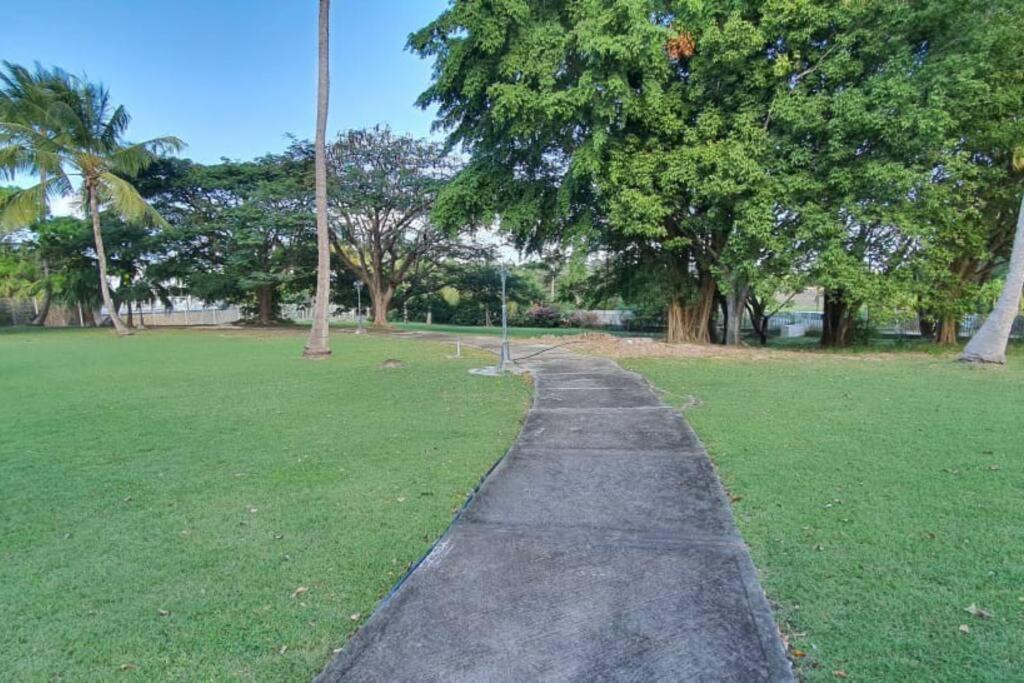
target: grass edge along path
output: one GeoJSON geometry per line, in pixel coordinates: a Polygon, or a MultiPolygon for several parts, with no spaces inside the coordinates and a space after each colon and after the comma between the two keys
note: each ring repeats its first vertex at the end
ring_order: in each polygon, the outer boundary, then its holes
{"type": "Polygon", "coordinates": [[[910,354],[858,359],[807,353],[757,362],[731,359],[639,359],[619,361],[626,367],[642,373],[677,405],[690,405],[685,414],[706,445],[733,500],[734,513],[804,679],[831,680],[845,676],[855,680],[1012,680],[1024,667],[1024,507],[1024,453],[1021,449],[1021,408],[1024,404],[1024,354],[1016,348],[1007,368],[972,368],[941,358],[910,354]],[[968,613],[972,605],[986,612],[968,613]]]}

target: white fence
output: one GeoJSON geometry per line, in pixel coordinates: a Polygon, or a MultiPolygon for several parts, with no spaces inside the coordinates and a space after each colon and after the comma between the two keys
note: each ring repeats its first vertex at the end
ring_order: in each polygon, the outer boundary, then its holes
{"type": "MultiPolygon", "coordinates": [[[[183,310],[155,308],[151,310],[133,311],[134,320],[148,326],[180,326],[229,324],[237,322],[243,318],[240,308],[234,305],[222,307],[215,306],[194,308],[190,307],[183,310]]],[[[121,315],[124,319],[127,314],[122,311],[121,315]]]]}
{"type": "MultiPolygon", "coordinates": [[[[132,313],[135,322],[148,326],[185,326],[233,324],[243,319],[242,311],[237,305],[203,302],[186,297],[178,297],[171,302],[171,306],[143,305],[141,312],[136,308],[132,313]]],[[[30,324],[39,313],[39,300],[0,298],[0,327],[30,324]]],[[[810,332],[821,332],[823,314],[817,311],[788,311],[776,313],[769,319],[769,331],[777,333],[783,326],[798,324],[810,332]]],[[[631,310],[593,310],[587,312],[597,317],[599,327],[621,327],[628,324],[634,316],[631,310]]],[[[47,324],[59,326],[79,326],[80,316],[76,310],[53,305],[47,324]]],[[[309,322],[312,318],[312,309],[309,305],[283,304],[280,308],[281,318],[297,322],[309,322]]],[[[900,336],[914,336],[919,334],[916,316],[908,315],[907,319],[896,324],[881,327],[879,331],[900,336]]],[[[977,332],[986,317],[981,314],[968,314],[962,320],[957,336],[968,339],[977,332]]],[[[356,322],[356,310],[343,310],[332,307],[330,321],[356,322]]],[[[1010,336],[1024,339],[1024,315],[1017,317],[1010,336]]],[[[744,317],[744,329],[752,329],[749,317],[744,317]]],[[[96,321],[104,319],[106,315],[101,311],[94,314],[96,321]]],[[[364,321],[370,322],[368,311],[364,311],[364,321]]],[[[127,319],[127,312],[122,308],[121,317],[127,319]]]]}

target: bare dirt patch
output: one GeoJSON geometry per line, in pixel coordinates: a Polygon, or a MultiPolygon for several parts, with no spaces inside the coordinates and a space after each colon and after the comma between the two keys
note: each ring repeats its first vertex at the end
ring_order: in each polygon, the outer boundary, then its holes
{"type": "Polygon", "coordinates": [[[616,359],[639,358],[670,358],[691,359],[696,358],[746,360],[793,360],[812,353],[816,358],[853,359],[864,361],[880,361],[909,357],[935,357],[922,352],[903,351],[897,352],[873,352],[855,353],[827,352],[816,349],[771,349],[753,346],[728,347],[714,344],[670,344],[647,337],[621,337],[603,333],[588,333],[573,337],[544,336],[524,341],[555,346],[564,345],[566,349],[579,353],[616,359]]]}

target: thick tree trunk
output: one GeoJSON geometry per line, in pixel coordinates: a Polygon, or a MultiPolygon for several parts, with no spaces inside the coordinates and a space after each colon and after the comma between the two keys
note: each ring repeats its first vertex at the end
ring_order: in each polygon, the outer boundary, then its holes
{"type": "Polygon", "coordinates": [[[390,329],[388,317],[394,292],[390,288],[384,289],[377,287],[371,287],[371,301],[373,313],[372,327],[378,329],[390,329]]]}
{"type": "Polygon", "coordinates": [[[137,302],[137,310],[138,324],[138,328],[145,329],[145,325],[144,320],[142,309],[141,302],[137,302]]]}
{"type": "Polygon", "coordinates": [[[666,339],[668,343],[696,343],[705,344],[710,342],[709,328],[712,310],[715,303],[715,282],[709,275],[702,275],[695,299],[676,296],[668,304],[666,339]]]}
{"type": "Polygon", "coordinates": [[[993,310],[975,335],[971,339],[959,359],[966,362],[1006,364],[1006,349],[1014,321],[1019,313],[1022,294],[1024,287],[1024,199],[1022,199],[1008,271],[1002,291],[993,310]]]}
{"type": "Polygon", "coordinates": [[[737,278],[733,283],[731,290],[726,295],[725,343],[725,345],[741,345],[742,324],[745,310],[745,304],[749,291],[749,287],[746,282],[737,278]]]}
{"type": "Polygon", "coordinates": [[[318,60],[317,112],[315,138],[315,195],[318,257],[316,294],[314,299],[313,320],[309,338],[302,355],[307,358],[325,358],[331,354],[329,343],[330,265],[330,246],[327,210],[326,145],[326,131],[329,96],[329,30],[330,0],[319,0],[318,30],[319,34],[318,60]]]}
{"type": "Polygon", "coordinates": [[[131,328],[135,328],[134,321],[133,310],[131,301],[126,301],[127,314],[127,318],[126,323],[127,327],[131,328]]]}
{"type": "Polygon", "coordinates": [[[265,326],[270,325],[274,322],[274,304],[273,289],[268,286],[264,286],[257,289],[258,307],[258,319],[260,324],[265,326]]]}
{"type": "Polygon", "coordinates": [[[100,287],[103,303],[108,311],[117,333],[123,336],[131,335],[132,331],[126,327],[115,309],[110,292],[107,277],[107,268],[105,252],[101,229],[98,199],[94,186],[88,182],[87,191],[89,200],[95,248],[97,253],[97,257],[100,279],[100,287]]]}
{"type": "Polygon", "coordinates": [[[957,320],[956,316],[946,316],[940,322],[933,337],[936,344],[946,346],[951,346],[957,344],[957,320]]]}
{"type": "Polygon", "coordinates": [[[849,305],[844,298],[842,291],[826,289],[824,294],[823,323],[821,345],[825,347],[843,347],[852,345],[853,325],[856,308],[849,305]]]}

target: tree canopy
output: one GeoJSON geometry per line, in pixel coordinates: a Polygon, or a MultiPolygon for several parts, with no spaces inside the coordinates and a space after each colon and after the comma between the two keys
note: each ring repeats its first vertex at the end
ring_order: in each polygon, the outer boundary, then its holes
{"type": "MultiPolygon", "coordinates": [[[[701,3],[648,0],[531,2],[507,0],[484,3],[456,0],[442,15],[409,39],[415,52],[434,60],[434,79],[419,103],[438,108],[438,126],[470,155],[466,167],[440,195],[435,215],[445,225],[500,216],[501,225],[527,248],[582,232],[596,245],[661,265],[670,340],[708,340],[713,308],[766,278],[802,273],[826,289],[826,343],[849,343],[855,313],[862,304],[910,296],[938,312],[958,288],[929,287],[923,273],[949,270],[961,254],[941,228],[974,204],[989,211],[982,230],[1005,235],[1013,226],[1003,206],[1019,185],[1004,160],[1021,131],[1022,91],[1018,40],[1024,25],[1020,3],[940,0],[927,3],[836,3],[807,0],[759,0],[701,3]],[[974,178],[986,185],[987,198],[971,193],[974,178]]],[[[974,249],[1005,259],[1005,243],[973,238],[974,249]]]]}

